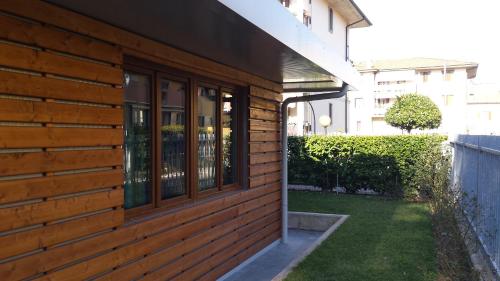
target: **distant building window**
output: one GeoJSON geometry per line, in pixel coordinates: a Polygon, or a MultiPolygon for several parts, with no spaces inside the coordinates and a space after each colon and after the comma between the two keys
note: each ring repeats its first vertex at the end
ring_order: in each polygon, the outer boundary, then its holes
{"type": "Polygon", "coordinates": [[[297,104],[295,103],[291,104],[290,104],[287,109],[288,115],[290,117],[296,117],[297,115],[297,104]]]}
{"type": "Polygon", "coordinates": [[[391,103],[391,99],[389,98],[376,98],[375,101],[375,108],[386,108],[391,103]]]}
{"type": "Polygon", "coordinates": [[[356,130],[357,132],[361,131],[362,122],[361,121],[357,121],[356,124],[356,130]]]}
{"type": "Polygon", "coordinates": [[[329,32],[332,33],[333,33],[333,9],[331,8],[329,8],[329,32]]]}
{"type": "Polygon", "coordinates": [[[311,16],[306,13],[306,11],[304,11],[303,18],[303,24],[309,27],[311,26],[312,21],[311,16]]]}
{"type": "Polygon", "coordinates": [[[451,81],[452,79],[452,75],[453,77],[454,70],[446,70],[446,72],[442,71],[443,76],[444,75],[443,79],[446,81],[451,81]]]}
{"type": "Polygon", "coordinates": [[[380,81],[376,83],[379,85],[390,85],[403,84],[407,84],[412,82],[409,80],[396,80],[394,81],[380,81]]]}
{"type": "Polygon", "coordinates": [[[363,99],[361,98],[355,98],[354,102],[354,106],[357,110],[358,109],[362,107],[363,99]]]}
{"type": "Polygon", "coordinates": [[[443,95],[443,99],[444,103],[445,106],[449,106],[453,104],[454,95],[443,95]]]}
{"type": "Polygon", "coordinates": [[[307,135],[311,133],[312,131],[312,126],[310,122],[306,121],[305,121],[303,125],[303,131],[304,135],[307,135]]]}
{"type": "Polygon", "coordinates": [[[280,0],[280,1],[283,6],[288,8],[290,4],[290,0],[280,0]]]}
{"type": "Polygon", "coordinates": [[[425,71],[427,72],[423,72],[421,73],[423,82],[426,83],[424,82],[428,82],[430,73],[429,71],[425,71]]]}

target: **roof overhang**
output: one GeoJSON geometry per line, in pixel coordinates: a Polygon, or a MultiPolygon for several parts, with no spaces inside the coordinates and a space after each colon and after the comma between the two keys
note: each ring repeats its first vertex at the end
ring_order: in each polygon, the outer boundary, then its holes
{"type": "Polygon", "coordinates": [[[343,81],[355,88],[358,83],[360,74],[344,58],[315,35],[301,23],[277,1],[263,0],[242,1],[238,0],[212,0],[208,1],[190,0],[174,1],[150,0],[146,2],[133,0],[46,0],[46,1],[102,21],[143,36],[212,60],[259,76],[278,83],[294,81],[319,81],[332,80],[339,86],[343,81]]]}
{"type": "Polygon", "coordinates": [[[357,28],[368,27],[372,25],[372,24],[362,11],[353,0],[328,0],[332,7],[337,10],[342,17],[346,20],[349,28],[357,28]]]}

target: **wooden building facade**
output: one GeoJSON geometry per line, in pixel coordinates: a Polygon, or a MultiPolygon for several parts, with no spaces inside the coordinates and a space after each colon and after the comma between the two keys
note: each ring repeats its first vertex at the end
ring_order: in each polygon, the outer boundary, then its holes
{"type": "Polygon", "coordinates": [[[281,84],[190,53],[46,2],[6,0],[0,3],[0,280],[213,280],[227,272],[255,253],[280,238],[281,224],[280,181],[281,175],[280,118],[281,84]],[[173,136],[182,141],[175,155],[166,153],[173,144],[164,142],[173,136]],[[205,135],[203,141],[209,140],[206,158],[201,159],[202,131],[205,135]],[[230,159],[225,157],[228,133],[232,143],[230,159]],[[132,140],[127,130],[146,134],[132,140]],[[146,144],[141,151],[133,148],[146,144]],[[183,159],[169,158],[181,154],[183,159]],[[127,86],[137,81],[137,87],[127,86]],[[181,190],[171,191],[181,185],[181,190]]]}

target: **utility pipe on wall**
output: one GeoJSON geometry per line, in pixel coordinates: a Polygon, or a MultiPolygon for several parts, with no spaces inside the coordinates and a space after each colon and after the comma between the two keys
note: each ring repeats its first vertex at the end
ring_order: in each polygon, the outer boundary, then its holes
{"type": "Polygon", "coordinates": [[[336,88],[335,91],[320,94],[288,98],[284,100],[281,106],[282,120],[281,136],[282,150],[282,186],[281,190],[282,194],[282,242],[287,244],[288,238],[288,154],[287,123],[288,115],[287,108],[290,103],[317,101],[315,100],[335,99],[340,98],[346,95],[348,89],[348,85],[344,83],[341,88],[336,88]]]}

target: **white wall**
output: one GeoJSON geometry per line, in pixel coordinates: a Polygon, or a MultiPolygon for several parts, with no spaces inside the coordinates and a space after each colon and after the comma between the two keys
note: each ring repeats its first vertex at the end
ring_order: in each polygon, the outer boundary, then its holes
{"type": "Polygon", "coordinates": [[[309,4],[309,0],[290,0],[289,11],[301,22],[303,22],[303,16],[304,10],[311,15],[312,18],[310,30],[314,33],[326,43],[334,49],[337,53],[343,57],[345,57],[345,48],[346,38],[345,29],[347,24],[345,20],[335,9],[328,0],[311,0],[311,4],[309,4]],[[334,12],[333,23],[333,32],[329,32],[329,7],[331,6],[334,12]]]}
{"type": "Polygon", "coordinates": [[[339,54],[345,57],[345,46],[346,38],[345,29],[347,24],[345,20],[335,9],[327,0],[312,0],[312,31],[316,34],[328,44],[339,54]],[[329,6],[333,9],[334,14],[333,19],[333,31],[334,32],[330,33],[329,28],[329,6]]]}

